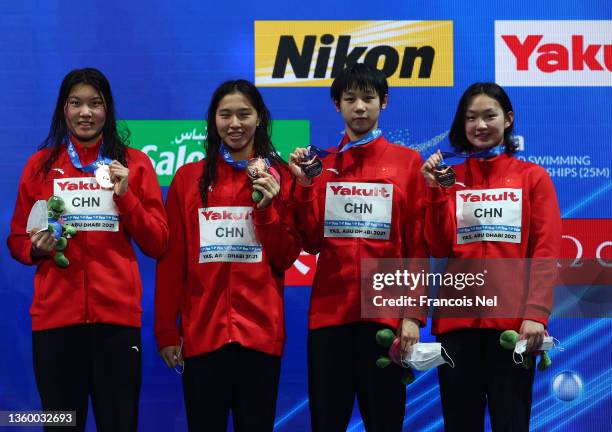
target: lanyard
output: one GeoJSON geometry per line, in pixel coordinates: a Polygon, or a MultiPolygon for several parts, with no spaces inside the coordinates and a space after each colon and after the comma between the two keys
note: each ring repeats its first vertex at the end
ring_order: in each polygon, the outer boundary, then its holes
{"type": "Polygon", "coordinates": [[[84,172],[89,173],[93,173],[100,165],[109,164],[113,161],[112,160],[102,155],[102,150],[104,145],[103,141],[100,147],[97,158],[95,161],[83,167],[77,152],[70,138],[67,138],[67,151],[71,161],[74,167],[84,172]]]}
{"type": "MultiPolygon", "coordinates": [[[[485,150],[474,153],[459,153],[443,151],[441,154],[444,159],[455,158],[467,159],[474,158],[479,158],[488,159],[499,155],[504,152],[505,147],[501,144],[490,149],[485,150]]],[[[444,160],[439,166],[446,166],[444,160]]]]}
{"type": "MultiPolygon", "coordinates": [[[[356,141],[348,142],[338,151],[325,150],[321,148],[314,145],[310,145],[310,151],[316,153],[320,157],[326,156],[330,154],[339,154],[353,147],[364,145],[382,136],[382,132],[381,129],[374,129],[360,139],[356,141]]],[[[342,143],[342,140],[338,145],[339,147],[342,143]]]]}
{"type": "MultiPolygon", "coordinates": [[[[231,153],[227,148],[224,143],[221,143],[220,148],[220,152],[222,156],[226,163],[227,163],[235,169],[238,170],[243,170],[247,168],[248,160],[235,161],[232,157],[231,153]]],[[[271,165],[268,159],[264,159],[268,167],[271,165]]]]}

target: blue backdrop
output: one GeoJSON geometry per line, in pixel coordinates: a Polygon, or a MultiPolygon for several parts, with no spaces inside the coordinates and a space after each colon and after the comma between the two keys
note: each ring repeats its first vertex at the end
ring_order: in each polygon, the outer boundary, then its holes
{"type": "MultiPolygon", "coordinates": [[[[111,82],[120,119],[136,120],[202,119],[213,89],[223,80],[240,77],[255,80],[255,20],[439,20],[452,21],[452,44],[436,56],[453,55],[450,86],[394,86],[390,92],[389,107],[382,115],[381,126],[389,139],[419,149],[425,157],[446,135],[460,94],[471,82],[501,78],[496,49],[495,21],[570,21],[567,26],[558,24],[560,36],[543,32],[549,43],[562,43],[569,51],[568,81],[557,86],[507,85],[516,113],[515,132],[523,138],[524,150],[519,156],[543,164],[550,172],[557,190],[563,216],[578,225],[578,236],[596,233],[595,247],[611,240],[608,219],[612,218],[611,182],[612,118],[612,7],[605,0],[539,2],[519,0],[513,2],[469,1],[390,2],[384,6],[366,0],[341,1],[274,2],[270,0],[221,2],[183,1],[126,1],[84,2],[23,0],[19,2],[0,0],[0,140],[4,156],[0,161],[0,201],[6,210],[1,219],[2,242],[6,241],[20,173],[27,159],[46,135],[61,79],[72,68],[90,66],[103,70],[111,82]],[[574,26],[589,28],[589,22],[607,20],[603,32],[588,37],[609,48],[600,47],[595,59],[583,61],[583,69],[593,68],[593,60],[604,69],[596,72],[600,84],[585,86],[576,59],[576,47],[566,42],[575,32],[574,26]]],[[[551,320],[550,331],[567,349],[553,354],[553,367],[535,379],[532,430],[561,431],[612,431],[611,363],[612,323],[609,318],[574,319],[560,318],[551,320]],[[561,400],[552,381],[563,372],[559,379],[579,379],[582,383],[567,401],[561,400]]],[[[32,370],[29,308],[32,292],[33,270],[13,261],[4,247],[0,251],[0,410],[40,410],[32,370]]],[[[143,349],[143,382],[141,400],[140,431],[186,430],[179,376],[165,367],[156,352],[152,334],[154,261],[139,255],[144,284],[143,349]]],[[[309,286],[291,286],[285,291],[288,342],[283,361],[277,413],[277,431],[309,431],[307,399],[305,341],[309,286]]],[[[265,87],[261,90],[275,120],[308,119],[312,143],[329,145],[336,142],[343,124],[329,100],[328,87],[265,87]]],[[[405,430],[432,431],[443,430],[436,373],[422,373],[408,389],[405,430]]],[[[533,53],[528,74],[537,74],[535,59],[548,48],[540,46],[533,53]]],[[[356,408],[349,431],[364,430],[356,408]]],[[[559,48],[550,47],[556,60],[548,64],[564,64],[559,48]]],[[[532,33],[544,26],[534,22],[532,33]]],[[[521,80],[521,72],[509,71],[521,80]]],[[[429,339],[429,327],[422,332],[429,339]]]]}

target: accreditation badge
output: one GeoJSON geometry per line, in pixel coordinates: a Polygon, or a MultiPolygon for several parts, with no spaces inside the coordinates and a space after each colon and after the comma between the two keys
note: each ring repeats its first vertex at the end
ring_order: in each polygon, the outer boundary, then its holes
{"type": "Polygon", "coordinates": [[[393,206],[393,184],[384,183],[328,182],[326,186],[324,232],[324,237],[346,237],[388,240],[390,236],[393,206]]]}
{"type": "Polygon", "coordinates": [[[113,194],[112,190],[104,190],[97,181],[95,177],[79,177],[77,178],[70,178],[54,179],[54,195],[61,197],[64,201],[66,205],[66,211],[62,217],[65,223],[72,225],[79,231],[106,231],[115,232],[119,231],[119,216],[113,198],[113,194]]]}
{"type": "Polygon", "coordinates": [[[498,189],[463,190],[456,192],[456,210],[457,244],[466,244],[481,241],[493,241],[515,243],[521,243],[522,215],[522,189],[500,188],[498,189]]]}
{"type": "Polygon", "coordinates": [[[200,245],[199,263],[220,262],[232,262],[253,263],[262,261],[262,245],[257,241],[253,220],[253,207],[209,207],[198,209],[200,245]]]}

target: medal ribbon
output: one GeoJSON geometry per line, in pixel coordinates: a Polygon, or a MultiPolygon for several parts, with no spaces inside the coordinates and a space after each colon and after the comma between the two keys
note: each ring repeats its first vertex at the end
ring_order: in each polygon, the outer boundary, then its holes
{"type": "MultiPolygon", "coordinates": [[[[489,149],[485,150],[474,153],[459,153],[443,151],[442,150],[441,154],[444,159],[453,158],[459,158],[463,159],[478,158],[488,159],[497,156],[503,152],[505,148],[502,144],[489,149]]],[[[439,166],[442,167],[447,166],[443,160],[439,166]]]]}
{"type": "Polygon", "coordinates": [[[112,160],[102,155],[102,150],[104,143],[101,144],[97,158],[95,161],[83,167],[77,152],[70,138],[67,138],[67,151],[71,161],[74,167],[84,172],[89,173],[93,173],[100,165],[109,164],[113,161],[112,160]]]}
{"type": "MultiPolygon", "coordinates": [[[[247,168],[248,160],[235,161],[232,157],[230,152],[227,148],[224,143],[221,143],[220,148],[220,152],[225,162],[237,170],[243,170],[247,168]]],[[[264,159],[268,167],[271,167],[270,163],[268,159],[264,159]]]]}
{"type": "MultiPolygon", "coordinates": [[[[314,145],[310,145],[310,151],[316,153],[320,157],[326,156],[330,154],[339,154],[353,147],[364,145],[382,136],[382,130],[377,128],[372,130],[362,138],[360,140],[347,142],[339,151],[325,150],[321,148],[314,145]]],[[[342,139],[338,145],[339,147],[342,143],[342,139]]]]}

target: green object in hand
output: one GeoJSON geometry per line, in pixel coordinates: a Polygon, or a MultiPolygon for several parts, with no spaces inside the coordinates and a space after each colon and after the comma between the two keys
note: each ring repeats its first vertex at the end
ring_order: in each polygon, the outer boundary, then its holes
{"type": "MultiPolygon", "coordinates": [[[[530,370],[534,366],[535,358],[539,353],[540,359],[538,363],[538,370],[543,371],[550,367],[552,363],[551,359],[546,351],[539,351],[530,355],[526,355],[523,359],[522,365],[526,370],[530,370]]],[[[500,345],[505,349],[510,350],[514,350],[517,342],[520,340],[520,335],[514,330],[506,330],[500,334],[500,345]]]]}
{"type": "Polygon", "coordinates": [[[48,231],[52,233],[57,242],[55,248],[54,260],[57,265],[62,268],[65,268],[69,266],[69,259],[64,255],[64,251],[69,243],[67,238],[75,235],[77,231],[75,227],[67,224],[63,224],[61,217],[66,211],[65,202],[60,196],[53,196],[47,200],[48,231]]]}
{"type": "Polygon", "coordinates": [[[381,355],[376,361],[377,368],[385,368],[393,364],[402,367],[402,372],[401,381],[404,385],[408,385],[415,381],[415,377],[411,368],[407,367],[401,363],[400,341],[391,329],[386,328],[379,330],[376,334],[376,340],[378,345],[388,350],[387,355],[381,355]]]}
{"type": "Polygon", "coordinates": [[[258,203],[259,202],[263,199],[263,195],[260,191],[254,190],[252,193],[252,199],[253,201],[258,203]]]}

